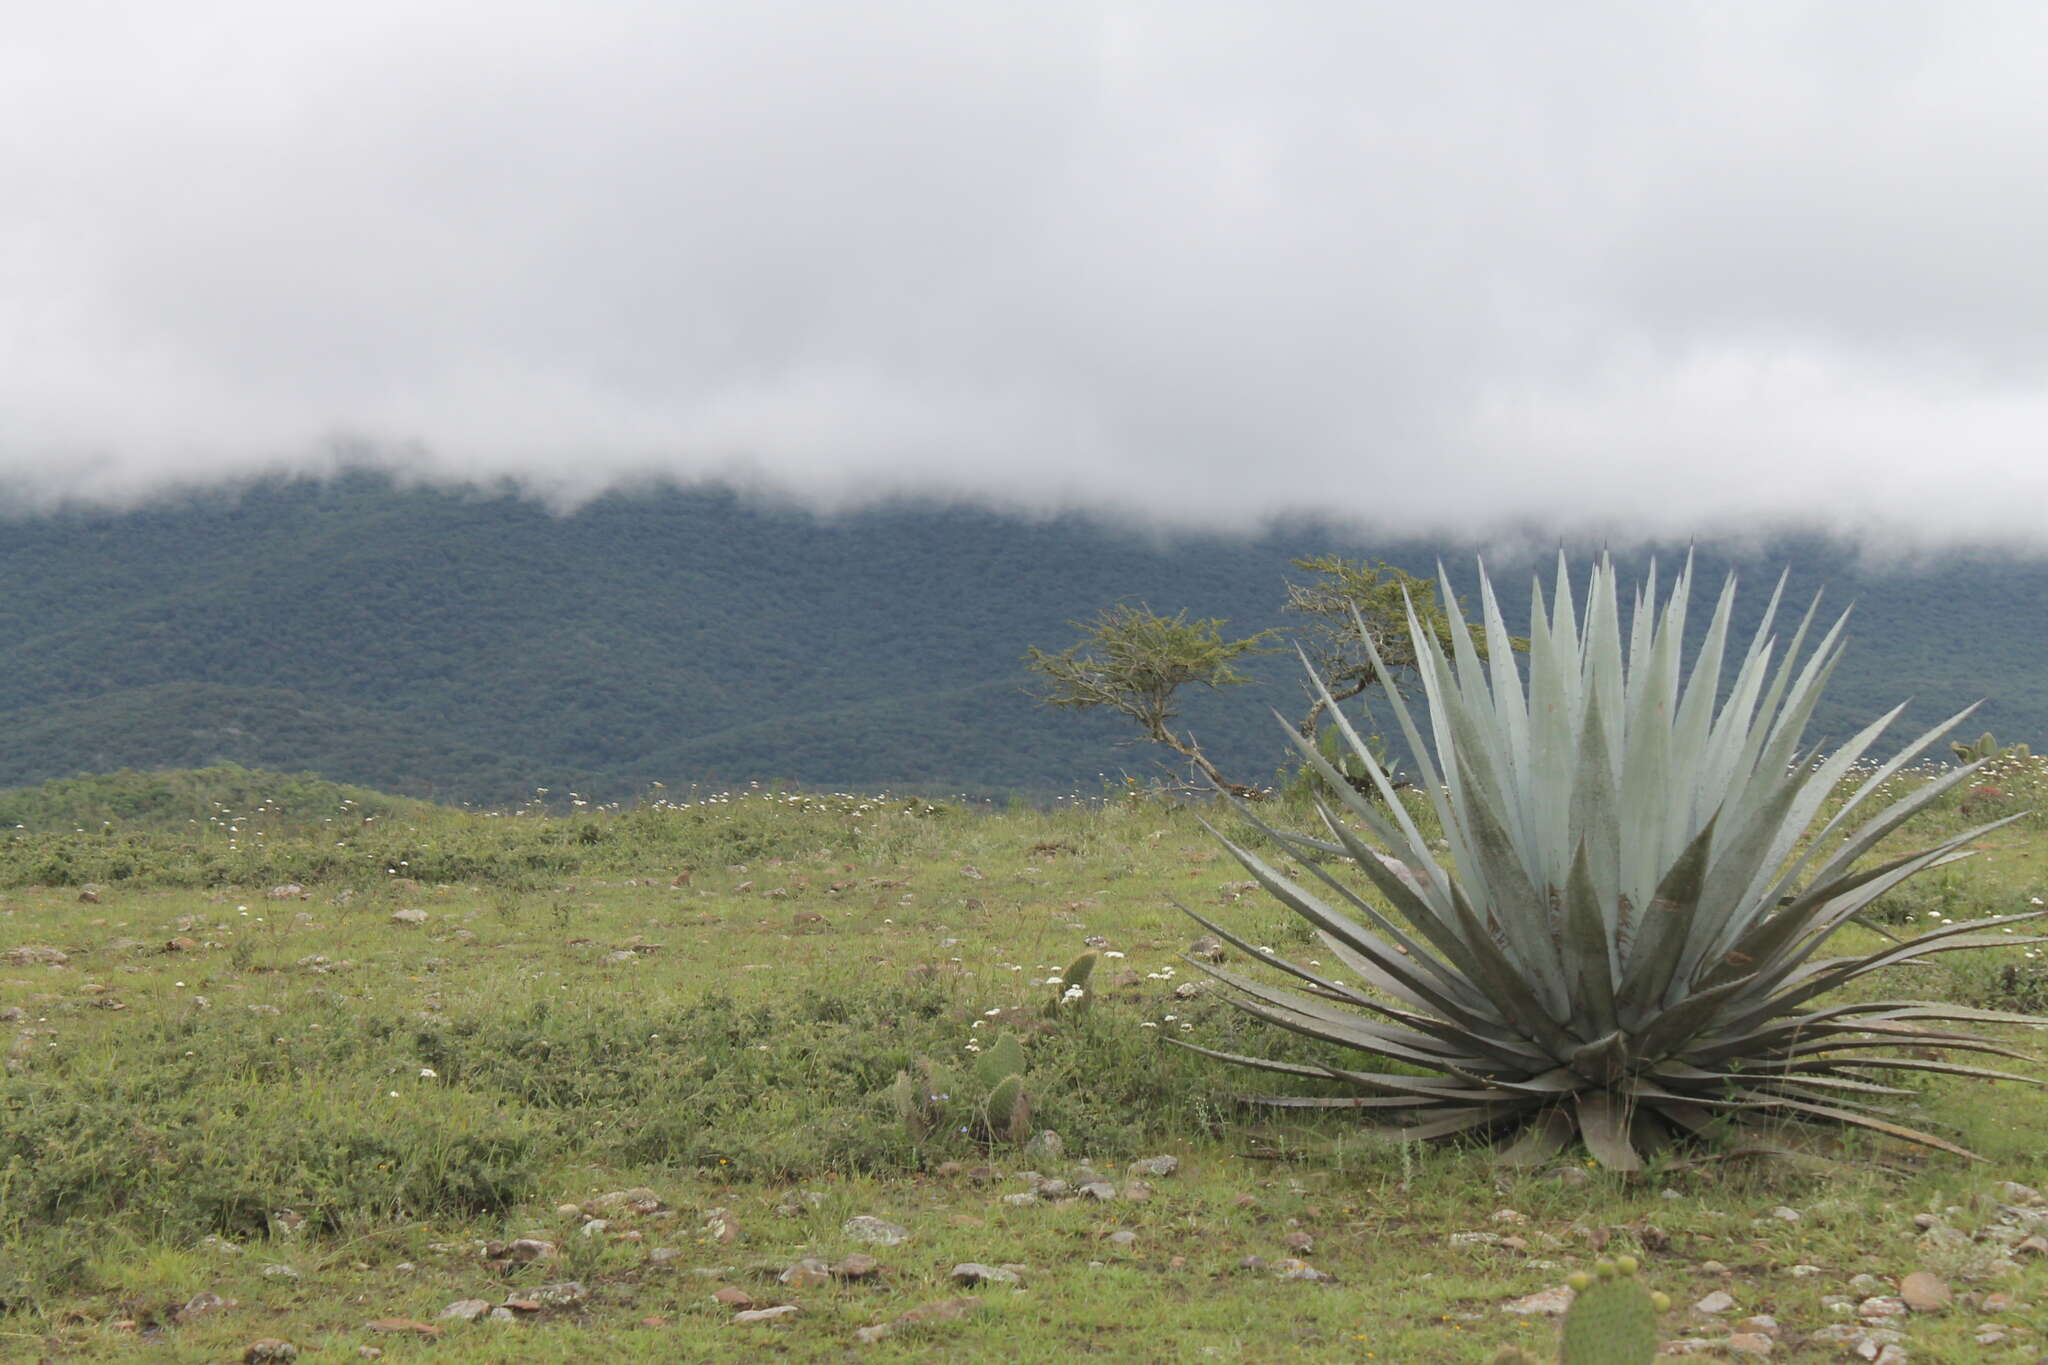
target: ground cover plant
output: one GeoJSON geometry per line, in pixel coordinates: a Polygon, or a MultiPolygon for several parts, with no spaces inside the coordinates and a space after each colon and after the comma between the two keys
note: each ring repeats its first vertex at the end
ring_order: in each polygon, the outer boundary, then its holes
{"type": "MultiPolygon", "coordinates": [[[[1270,1029],[1226,1005],[1182,956],[1241,964],[1243,951],[1192,938],[1176,899],[1306,963],[1322,955],[1303,923],[1247,879],[1186,809],[1139,793],[1007,811],[869,796],[759,792],[604,810],[560,804],[492,814],[398,804],[364,817],[363,796],[257,778],[204,815],[114,811],[122,781],[97,790],[103,825],[73,805],[31,807],[0,845],[0,1359],[228,1361],[285,1341],[304,1359],[420,1361],[1065,1359],[1484,1361],[1508,1345],[1558,1358],[1557,1291],[1601,1256],[1639,1258],[1666,1339],[1730,1340],[1752,1315],[1776,1319],[1775,1359],[1839,1359],[1845,1332],[1898,1331],[1913,1361],[2028,1360],[2041,1350],[2042,1234],[2046,1104],[2036,1088],[1957,1074],[1913,1078],[1915,1122],[1985,1158],[1980,1164],[1857,1131],[1821,1140],[1776,1131],[1652,1157],[1643,1172],[1612,1172],[1565,1153],[1528,1170],[1501,1166],[1486,1147],[1387,1142],[1340,1112],[1269,1112],[1237,1104],[1238,1071],[1158,1041],[1168,1035],[1239,1053],[1265,1047],[1270,1029]],[[1005,1075],[917,1135],[892,1094],[924,1062],[981,1085],[979,1061],[999,1049],[1005,1075]],[[976,1119],[1012,1074],[1029,1096],[1030,1140],[976,1119]],[[1916,1272],[1938,1280],[1949,1304],[1880,1320],[1916,1272]],[[1083,1009],[1068,979],[1092,953],[1083,1009]]],[[[1922,895],[1907,882],[1843,932],[1847,951],[1876,949],[1887,931],[2029,909],[2048,889],[2040,816],[2024,813],[1922,895]]],[[[1913,966],[1917,995],[2021,1009],[2047,988],[2040,950],[2007,941],[1913,966]]],[[[2040,807],[2048,774],[2016,756],[1928,803],[1923,838],[2040,807]]],[[[1305,1065],[1339,1058],[1316,1040],[1288,1037],[1274,1055],[1305,1065]]],[[[1308,855],[1259,837],[1257,855],[1304,877],[1308,855]]],[[[2034,1052],[2033,1028],[1987,1025],[2000,1042],[2034,1052]]],[[[1437,839],[1428,801],[1407,792],[1407,815],[1437,839]]],[[[1888,776],[1888,793],[1916,791],[1933,769],[1888,776]]]]}

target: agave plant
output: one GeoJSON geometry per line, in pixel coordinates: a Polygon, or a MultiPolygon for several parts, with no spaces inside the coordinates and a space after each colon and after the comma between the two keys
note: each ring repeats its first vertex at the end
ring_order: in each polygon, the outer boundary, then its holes
{"type": "Polygon", "coordinates": [[[1201,962],[1239,1009],[1287,1030],[1405,1065],[1399,1070],[1350,1069],[1192,1049],[1264,1071],[1342,1082],[1353,1094],[1245,1097],[1277,1106],[1387,1110],[1410,1140],[1483,1132],[1507,1139],[1509,1160],[1542,1161],[1578,1137],[1603,1166],[1631,1170],[1669,1138],[1756,1114],[1845,1123],[1968,1156],[1952,1141],[1893,1122],[1887,1102],[1915,1094],[1881,1078],[1911,1071],[2027,1081],[2027,1077],[1944,1059],[1952,1051],[2025,1056],[1954,1025],[2040,1022],[2029,1017],[1907,998],[1829,1002],[1828,993],[1870,974],[1952,950],[2040,941],[1999,931],[2044,912],[1979,918],[1843,957],[1816,956],[1863,908],[1913,874],[1960,858],[1998,820],[1908,855],[1868,859],[1880,841],[1975,769],[1961,766],[1883,806],[1888,781],[1969,712],[1950,718],[1871,771],[1823,822],[1820,815],[1901,706],[1825,755],[1798,745],[1842,644],[1840,619],[1800,663],[1818,599],[1776,664],[1773,629],[1784,581],[1721,697],[1735,585],[1730,577],[1689,671],[1680,667],[1691,563],[1660,609],[1654,566],[1624,636],[1612,561],[1594,567],[1582,618],[1562,559],[1550,604],[1535,585],[1525,685],[1491,587],[1480,574],[1488,664],[1481,661],[1450,592],[1452,657],[1409,615],[1427,706],[1428,742],[1398,694],[1389,698],[1443,832],[1448,860],[1433,854],[1369,747],[1339,714],[1344,739],[1383,799],[1362,798],[1310,742],[1298,744],[1340,805],[1318,804],[1327,839],[1277,832],[1240,804],[1247,821],[1303,858],[1316,889],[1227,838],[1222,840],[1258,883],[1311,923],[1341,974],[1286,960],[1190,910],[1195,919],[1254,959],[1305,983],[1295,991],[1201,962]],[[1331,872],[1347,856],[1369,885],[1355,887],[1331,872]]]}

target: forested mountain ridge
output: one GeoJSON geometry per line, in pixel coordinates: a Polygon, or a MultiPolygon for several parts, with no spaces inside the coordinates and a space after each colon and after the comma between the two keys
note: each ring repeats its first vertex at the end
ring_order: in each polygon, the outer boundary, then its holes
{"type": "MultiPolygon", "coordinates": [[[[710,487],[614,493],[565,516],[509,492],[403,487],[360,473],[325,482],[288,480],[113,512],[80,510],[0,518],[0,785],[121,767],[186,767],[221,761],[294,770],[440,799],[515,802],[537,786],[616,798],[660,780],[672,789],[764,779],[834,786],[1049,793],[1097,787],[1099,772],[1152,771],[1153,753],[1115,745],[1124,733],[1107,719],[1042,710],[1026,695],[1025,646],[1061,647],[1075,638],[1070,623],[1124,597],[1230,620],[1232,634],[1289,624],[1280,609],[1291,558],[1335,551],[1429,573],[1442,552],[1463,592],[1473,584],[1469,549],[1369,542],[1327,526],[1290,525],[1250,539],[1153,537],[1077,516],[1032,520],[955,506],[900,505],[829,519],[710,487]]],[[[1833,736],[1909,695],[1923,724],[1979,696],[1992,700],[1970,727],[2037,744],[2048,735],[2048,650],[2041,633],[2048,564],[1968,557],[1898,572],[1872,572],[1841,546],[1800,540],[1743,558],[1742,618],[1753,621],[1783,564],[1795,614],[1825,585],[1824,616],[1856,599],[1851,645],[1813,732],[1833,736]]],[[[1189,701],[1188,720],[1222,767],[1263,781],[1282,759],[1268,705],[1292,712],[1301,696],[1290,657],[1261,659],[1257,685],[1189,701]]],[[[1512,615],[1526,610],[1527,563],[1492,564],[1512,615]]],[[[1702,578],[1716,586],[1729,559],[1701,548],[1702,578]]]]}

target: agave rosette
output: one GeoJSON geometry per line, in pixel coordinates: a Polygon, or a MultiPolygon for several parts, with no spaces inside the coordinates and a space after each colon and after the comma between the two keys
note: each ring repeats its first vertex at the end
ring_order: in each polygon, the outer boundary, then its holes
{"type": "Polygon", "coordinates": [[[1274,830],[1240,803],[1249,823],[1303,856],[1310,877],[1282,870],[1226,836],[1230,851],[1265,889],[1310,922],[1341,974],[1286,960],[1192,910],[1193,917],[1254,959],[1303,983],[1294,990],[1201,962],[1239,1009],[1282,1028],[1433,1074],[1303,1064],[1192,1047],[1195,1052],[1271,1072],[1343,1082],[1349,1095],[1245,1097],[1276,1106],[1390,1111],[1410,1140],[1480,1132],[1513,1137],[1509,1158],[1541,1161],[1578,1136],[1604,1166],[1630,1170],[1670,1137],[1757,1113],[1847,1123],[1967,1156],[1954,1142],[1895,1122],[1893,1102],[1916,1094],[1884,1079],[1910,1070],[2029,1082],[2029,1077],[1947,1059],[1949,1052],[2025,1056],[1959,1025],[2041,1022],[2027,1016],[1908,998],[1828,1002],[1829,993],[1870,974],[1952,950],[2040,941],[2008,932],[2040,911],[1954,923],[1850,957],[1817,955],[1840,928],[1912,874],[1959,859],[1998,820],[1910,854],[1868,859],[1884,838],[1976,769],[1959,766],[1886,805],[1871,799],[1968,712],[1930,729],[1873,772],[1814,830],[1824,808],[1902,706],[1823,756],[1798,745],[1842,645],[1839,619],[1801,662],[1817,600],[1780,657],[1773,631],[1783,580],[1721,697],[1735,585],[1729,578],[1690,670],[1680,667],[1691,565],[1659,608],[1654,566],[1624,638],[1614,566],[1604,558],[1592,571],[1582,618],[1562,560],[1550,604],[1535,587],[1526,681],[1482,568],[1484,661],[1446,584],[1452,656],[1408,613],[1427,704],[1427,737],[1398,694],[1389,697],[1450,854],[1440,862],[1396,795],[1389,775],[1332,701],[1330,710],[1382,800],[1358,795],[1310,741],[1294,739],[1340,805],[1318,804],[1327,840],[1274,830]],[[1370,885],[1356,889],[1323,865],[1346,855],[1370,885]]]}

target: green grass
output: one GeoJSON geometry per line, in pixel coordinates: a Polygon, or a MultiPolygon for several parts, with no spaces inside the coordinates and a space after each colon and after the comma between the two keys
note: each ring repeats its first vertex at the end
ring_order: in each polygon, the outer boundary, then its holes
{"type": "MultiPolygon", "coordinates": [[[[302,788],[219,796],[207,817],[138,809],[99,828],[53,820],[0,843],[0,952],[30,944],[67,953],[63,966],[0,963],[9,1058],[0,1080],[0,1359],[217,1361],[269,1335],[331,1360],[375,1344],[389,1361],[966,1360],[1478,1361],[1509,1341],[1551,1352],[1554,1328],[1511,1320],[1498,1305],[1559,1282],[1602,1247],[1639,1249],[1649,1283],[1673,1296],[1665,1334],[1690,1336],[1687,1305],[1718,1287],[1786,1324],[1777,1359],[1832,1360],[1840,1348],[1802,1343],[1852,1276],[1937,1268],[1963,1293],[2048,1294],[2038,1261],[2012,1277],[1975,1280],[1996,1247],[1918,1245],[1912,1213],[1953,1208],[1957,1227],[1982,1227],[2002,1179],[2048,1185],[2048,1095],[1961,1079],[1929,1083],[1917,1116],[1986,1156],[1981,1167],[1857,1137],[1801,1139],[1819,1161],[1704,1150],[1633,1181],[1594,1171],[1503,1173],[1480,1148],[1401,1148],[1339,1118],[1274,1118],[1230,1099],[1251,1078],[1166,1046],[1164,1035],[1268,1053],[1289,1046],[1214,1000],[1173,993],[1198,974],[1175,956],[1197,932],[1172,899],[1226,915],[1260,942],[1314,957],[1300,926],[1242,882],[1188,813],[1138,797],[995,815],[917,801],[755,793],[695,806],[491,815],[396,803],[365,824],[340,794],[302,788]],[[1063,1135],[1065,1158],[1032,1157],[951,1131],[914,1145],[885,1095],[897,1071],[924,1057],[960,1068],[1003,1027],[1023,1037],[1036,1123],[1063,1135]],[[588,1292],[580,1305],[511,1324],[449,1324],[437,1340],[371,1332],[366,1324],[571,1279],[588,1292]],[[1146,1202],[1006,1204],[1032,1168],[1064,1180],[1083,1159],[1121,1184],[1127,1162],[1169,1152],[1182,1162],[1146,1202]],[[866,1249],[884,1265],[877,1279],[790,1290],[759,1270],[866,1249]],[[982,1300],[978,1314],[861,1347],[855,1330],[956,1294],[982,1300]],[[1092,1008],[1045,1021],[1046,977],[1104,944],[1092,1008]],[[615,1214],[596,1236],[560,1207],[638,1185],[656,1191],[664,1210],[615,1214]],[[710,1295],[723,1284],[803,1309],[782,1326],[734,1326],[710,1295]],[[1027,1266],[1024,1288],[956,1289],[946,1272],[962,1260],[1027,1266]],[[1298,1234],[1334,1284],[1285,1282],[1240,1261],[1284,1259],[1298,1234]],[[557,1244],[552,1263],[493,1267],[480,1248],[529,1234],[557,1244]],[[858,1213],[909,1227],[904,1246],[862,1249],[840,1231],[858,1213]],[[728,1209],[742,1235],[720,1244],[704,1227],[711,1209],[728,1209]],[[178,1322],[173,1310],[208,1292],[236,1302],[178,1322]],[[1449,1244],[1458,1231],[1519,1236],[1524,1247],[1449,1244]]],[[[2041,818],[2030,815],[1885,911],[1894,928],[1934,915],[2013,909],[2048,891],[2041,818]]],[[[2016,948],[1951,955],[1909,991],[2033,1009],[2048,998],[2048,961],[2016,948]]],[[[2039,801],[2048,785],[2035,765],[1932,812],[1918,838],[2039,801]]],[[[1915,1361],[1985,1360],[1970,1336],[1986,1315],[1961,1310],[1907,1324],[1915,1361]]]]}

